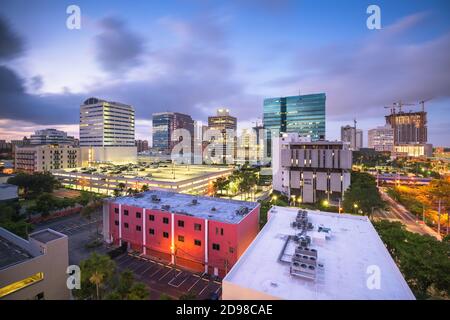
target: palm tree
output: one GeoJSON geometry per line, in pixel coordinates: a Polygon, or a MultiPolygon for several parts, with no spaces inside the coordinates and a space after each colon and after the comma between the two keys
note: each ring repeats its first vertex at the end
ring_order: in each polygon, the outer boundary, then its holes
{"type": "Polygon", "coordinates": [[[121,194],[123,194],[124,189],[125,191],[126,185],[123,183],[119,183],[118,186],[118,188],[121,194]]]}
{"type": "Polygon", "coordinates": [[[89,279],[90,282],[96,286],[96,290],[97,300],[100,300],[99,289],[99,287],[103,280],[103,274],[98,272],[99,271],[95,271],[89,279]]]}
{"type": "Polygon", "coordinates": [[[145,185],[142,186],[141,191],[144,192],[149,191],[149,186],[145,184],[145,185]]]}

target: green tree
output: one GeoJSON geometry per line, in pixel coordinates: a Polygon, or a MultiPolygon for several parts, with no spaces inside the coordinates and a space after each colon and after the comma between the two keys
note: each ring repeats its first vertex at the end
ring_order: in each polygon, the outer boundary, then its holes
{"type": "MultiPolygon", "coordinates": [[[[81,261],[80,265],[81,273],[81,289],[77,290],[73,290],[73,295],[78,299],[92,299],[96,297],[101,297],[104,290],[111,286],[111,281],[115,272],[116,266],[115,262],[107,255],[101,255],[96,253],[92,253],[88,259],[81,261]],[[97,287],[96,283],[91,281],[91,277],[95,274],[102,274],[102,280],[97,287]],[[97,288],[98,290],[98,296],[97,293],[97,288]]],[[[94,278],[95,280],[99,280],[94,278]]]]}
{"type": "Polygon", "coordinates": [[[374,223],[376,229],[415,295],[417,299],[440,298],[449,298],[450,290],[450,259],[448,258],[450,254],[450,246],[448,242],[441,242],[431,236],[408,232],[400,222],[390,222],[386,220],[381,220],[374,223]]]}
{"type": "Polygon", "coordinates": [[[370,216],[374,209],[381,208],[385,205],[379,193],[376,183],[375,178],[369,174],[354,171],[351,175],[351,186],[345,191],[343,205],[344,211],[350,213],[358,213],[361,211],[362,213],[370,216]]]}

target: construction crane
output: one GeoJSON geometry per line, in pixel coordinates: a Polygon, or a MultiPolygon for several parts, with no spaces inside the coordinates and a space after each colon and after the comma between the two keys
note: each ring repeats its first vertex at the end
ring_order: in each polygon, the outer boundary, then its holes
{"type": "Polygon", "coordinates": [[[428,99],[427,99],[419,101],[419,103],[421,106],[422,112],[425,112],[425,102],[427,102],[433,99],[430,98],[428,99]]]}
{"type": "Polygon", "coordinates": [[[413,106],[416,104],[406,103],[405,103],[400,100],[398,102],[394,102],[394,105],[398,106],[399,112],[400,114],[402,111],[402,107],[405,106],[413,106]]]}

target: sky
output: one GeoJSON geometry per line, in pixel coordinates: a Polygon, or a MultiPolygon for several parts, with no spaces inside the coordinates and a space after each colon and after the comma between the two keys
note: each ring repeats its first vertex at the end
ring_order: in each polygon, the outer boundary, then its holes
{"type": "MultiPolygon", "coordinates": [[[[186,113],[203,122],[220,107],[227,107],[238,120],[238,128],[249,127],[262,120],[264,98],[324,92],[326,96],[327,140],[340,139],[340,127],[357,120],[357,126],[365,131],[363,144],[367,145],[367,130],[384,124],[385,107],[398,100],[417,104],[420,100],[427,99],[429,141],[437,146],[450,146],[450,1],[401,0],[390,1],[260,0],[227,1],[213,0],[145,1],[3,0],[0,10],[0,139],[17,139],[43,128],[58,128],[78,137],[79,105],[90,96],[132,104],[136,110],[136,138],[151,140],[151,118],[153,112],[170,111],[186,113]],[[381,30],[369,30],[365,22],[369,16],[366,11],[370,4],[379,5],[381,12],[381,30]],[[81,11],[81,29],[66,28],[68,5],[78,5],[81,11]]],[[[404,110],[418,110],[419,106],[406,106],[404,110]]]]}

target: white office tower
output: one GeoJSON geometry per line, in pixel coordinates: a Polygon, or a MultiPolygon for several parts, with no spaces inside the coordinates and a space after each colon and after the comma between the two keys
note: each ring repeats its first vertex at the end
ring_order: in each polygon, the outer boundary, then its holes
{"type": "Polygon", "coordinates": [[[311,142],[309,138],[301,137],[297,134],[293,133],[289,133],[273,139],[272,148],[273,189],[282,193],[300,203],[314,203],[319,201],[326,200],[331,203],[336,204],[343,199],[343,195],[345,191],[350,185],[350,175],[352,164],[352,154],[348,144],[340,141],[324,141],[322,140],[311,142]]]}
{"type": "Polygon", "coordinates": [[[107,101],[95,98],[88,98],[80,107],[80,143],[82,158],[82,165],[87,166],[98,163],[111,163],[115,164],[134,163],[137,161],[137,148],[135,145],[135,112],[133,107],[122,103],[107,101]]]}
{"type": "Polygon", "coordinates": [[[381,126],[375,128],[368,131],[368,147],[376,150],[374,151],[387,152],[392,152],[394,149],[394,132],[393,128],[389,125],[381,126]]]}

